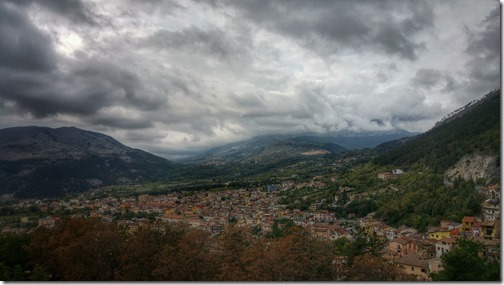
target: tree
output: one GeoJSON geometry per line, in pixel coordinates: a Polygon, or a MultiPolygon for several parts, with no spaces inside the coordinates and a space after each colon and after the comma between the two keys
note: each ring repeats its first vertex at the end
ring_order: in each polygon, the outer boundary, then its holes
{"type": "Polygon", "coordinates": [[[135,232],[129,235],[121,247],[121,253],[119,257],[119,268],[116,279],[128,281],[151,281],[156,279],[155,275],[153,271],[157,268],[159,258],[164,248],[168,246],[176,247],[181,239],[187,231],[187,226],[180,224],[172,224],[166,225],[152,224],[148,226],[141,227],[135,232]]]}
{"type": "Polygon", "coordinates": [[[12,271],[11,281],[21,281],[26,280],[25,275],[24,277],[24,272],[21,266],[19,265],[15,265],[12,271]]]}
{"type": "Polygon", "coordinates": [[[7,267],[13,268],[17,265],[19,265],[23,268],[27,268],[28,258],[28,250],[27,252],[28,244],[30,239],[28,235],[24,234],[9,234],[0,237],[0,259],[7,267]]]}
{"type": "Polygon", "coordinates": [[[458,239],[457,246],[453,251],[443,254],[441,257],[443,270],[440,271],[431,275],[433,281],[500,281],[500,266],[495,262],[486,261],[478,256],[478,252],[481,248],[482,244],[469,240],[458,239]]]}
{"type": "Polygon", "coordinates": [[[50,277],[45,268],[39,265],[36,265],[33,270],[32,276],[30,277],[31,281],[49,281],[50,279],[50,277]]]}
{"type": "Polygon", "coordinates": [[[348,258],[348,265],[351,266],[355,257],[367,254],[374,256],[380,256],[384,248],[386,241],[379,238],[376,233],[368,234],[362,227],[357,227],[354,235],[354,239],[347,248],[345,254],[348,258]]]}
{"type": "Polygon", "coordinates": [[[11,280],[10,279],[10,268],[7,266],[6,266],[4,262],[0,262],[0,280],[7,281],[11,280]]]}
{"type": "Polygon", "coordinates": [[[114,224],[106,224],[97,219],[72,218],[74,219],[65,219],[56,224],[53,229],[39,229],[34,233],[29,246],[29,253],[33,266],[39,265],[46,267],[55,280],[82,281],[91,281],[96,280],[105,281],[114,279],[114,274],[117,268],[117,257],[120,251],[121,239],[119,232],[114,224]]]}
{"type": "Polygon", "coordinates": [[[348,238],[344,237],[341,237],[333,241],[333,250],[336,255],[343,256],[349,256],[351,244],[351,242],[348,238]]]}
{"type": "Polygon", "coordinates": [[[154,270],[155,279],[169,281],[207,281],[212,279],[216,273],[218,265],[216,261],[215,255],[211,250],[213,246],[213,242],[208,233],[200,230],[191,229],[187,231],[175,246],[167,244],[160,255],[157,266],[154,270]]]}
{"type": "Polygon", "coordinates": [[[268,239],[262,240],[246,251],[243,256],[243,262],[247,276],[246,280],[259,281],[324,281],[332,280],[334,276],[334,268],[332,264],[333,256],[330,243],[316,240],[307,232],[303,229],[293,227],[288,235],[274,240],[268,239]]]}
{"type": "Polygon", "coordinates": [[[275,220],[272,228],[272,232],[267,236],[277,238],[282,236],[286,236],[289,231],[292,227],[296,226],[294,222],[292,220],[288,219],[277,219],[279,220],[275,220]]]}
{"type": "Polygon", "coordinates": [[[410,276],[403,273],[394,265],[386,261],[382,258],[369,254],[365,254],[355,257],[354,261],[350,267],[347,271],[347,275],[346,280],[351,281],[396,281],[415,280],[410,276]]]}
{"type": "Polygon", "coordinates": [[[220,254],[218,257],[218,262],[219,266],[218,271],[215,276],[216,280],[225,281],[248,281],[245,267],[242,261],[242,257],[245,250],[251,247],[254,243],[254,237],[249,228],[245,227],[230,226],[218,237],[218,250],[220,254]]]}

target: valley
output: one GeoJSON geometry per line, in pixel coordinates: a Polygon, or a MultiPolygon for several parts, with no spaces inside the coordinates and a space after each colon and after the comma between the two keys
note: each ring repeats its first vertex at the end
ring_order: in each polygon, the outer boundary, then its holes
{"type": "MultiPolygon", "coordinates": [[[[351,150],[319,139],[264,137],[221,147],[191,160],[173,162],[123,145],[109,137],[76,129],[9,129],[0,131],[10,135],[2,138],[0,146],[6,150],[0,162],[4,183],[0,206],[0,241],[26,236],[32,237],[30,248],[36,248],[35,240],[46,238],[76,224],[97,222],[113,236],[124,230],[120,245],[148,231],[153,238],[160,227],[168,231],[194,232],[196,236],[215,247],[221,246],[230,232],[238,231],[254,238],[250,249],[295,238],[302,231],[305,239],[321,247],[309,249],[313,253],[327,246],[331,249],[329,258],[334,266],[326,277],[332,280],[347,280],[354,277],[350,264],[361,257],[380,258],[375,267],[392,265],[389,278],[396,280],[440,280],[445,272],[441,266],[446,258],[457,252],[455,244],[471,247],[475,244],[483,262],[493,269],[500,260],[500,180],[499,150],[494,147],[499,139],[499,122],[493,119],[499,110],[500,92],[494,92],[467,111],[425,133],[384,143],[375,147],[351,150]],[[450,149],[441,158],[431,153],[445,152],[444,148],[450,149]],[[82,136],[77,141],[67,131],[82,136]],[[472,124],[482,124],[477,130],[472,124]]],[[[49,264],[44,274],[69,274],[49,264]]],[[[207,280],[219,280],[216,269],[209,275],[197,275],[207,280]]],[[[226,250],[211,251],[220,259],[226,250]]],[[[148,280],[156,280],[157,276],[153,271],[148,280]]],[[[219,259],[219,266],[230,266],[224,261],[219,259]]],[[[111,275],[112,280],[120,279],[122,275],[111,275]]],[[[26,253],[34,258],[34,252],[26,253]]]]}

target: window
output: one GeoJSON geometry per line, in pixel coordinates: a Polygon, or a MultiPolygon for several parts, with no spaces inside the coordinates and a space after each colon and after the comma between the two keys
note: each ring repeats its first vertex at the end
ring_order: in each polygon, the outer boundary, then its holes
{"type": "Polygon", "coordinates": [[[425,269],[421,269],[421,272],[426,273],[428,271],[425,269]]]}

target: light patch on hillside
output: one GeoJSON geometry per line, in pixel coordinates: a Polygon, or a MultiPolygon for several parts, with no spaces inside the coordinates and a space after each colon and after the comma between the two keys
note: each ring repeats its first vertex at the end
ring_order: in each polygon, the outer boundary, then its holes
{"type": "Polygon", "coordinates": [[[500,171],[497,164],[495,156],[485,155],[473,153],[473,154],[463,156],[456,164],[446,171],[445,175],[448,179],[453,180],[459,177],[465,180],[472,180],[474,181],[480,178],[484,178],[487,182],[494,178],[498,178],[500,171]]]}
{"type": "Polygon", "coordinates": [[[314,151],[310,151],[301,153],[303,155],[316,155],[329,154],[330,152],[331,151],[323,150],[312,150],[314,151]]]}

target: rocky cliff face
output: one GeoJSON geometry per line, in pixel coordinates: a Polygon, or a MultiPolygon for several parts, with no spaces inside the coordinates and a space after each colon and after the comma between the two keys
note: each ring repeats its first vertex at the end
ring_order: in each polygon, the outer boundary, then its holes
{"type": "Polygon", "coordinates": [[[459,161],[445,172],[445,176],[450,180],[453,180],[459,177],[465,180],[471,180],[475,181],[480,178],[484,178],[488,182],[491,180],[499,179],[500,171],[499,162],[496,161],[496,157],[492,156],[474,153],[467,155],[463,156],[459,161]]]}

